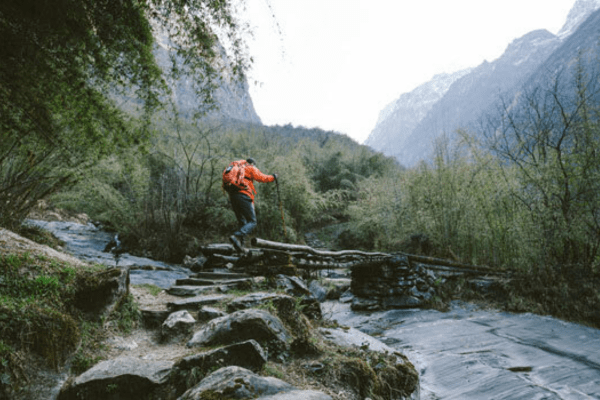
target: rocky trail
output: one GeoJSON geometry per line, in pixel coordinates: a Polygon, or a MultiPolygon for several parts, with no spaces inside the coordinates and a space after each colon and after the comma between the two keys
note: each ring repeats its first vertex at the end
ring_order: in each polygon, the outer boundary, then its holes
{"type": "MultiPolygon", "coordinates": [[[[230,245],[218,245],[218,250],[174,266],[122,254],[118,269],[129,272],[129,291],[141,313],[143,323],[127,334],[107,326],[112,335],[104,342],[105,359],[79,376],[68,376],[68,366],[39,384],[27,399],[138,399],[210,399],[238,398],[287,399],[469,399],[496,398],[501,399],[543,398],[562,400],[594,399],[600,396],[599,330],[542,316],[506,313],[455,302],[448,312],[414,308],[359,312],[348,288],[350,284],[348,269],[324,268],[328,260],[299,256],[320,272],[304,280],[284,263],[270,276],[257,273],[256,268],[245,269],[237,263],[240,257],[226,252],[230,245]]],[[[112,236],[87,225],[63,223],[51,226],[58,236],[67,237],[65,248],[70,255],[41,246],[0,229],[0,247],[11,252],[38,252],[76,265],[83,260],[115,266],[114,255],[102,251],[112,236]]],[[[278,250],[270,249],[270,261],[277,262],[278,250]]],[[[261,249],[255,249],[249,260],[259,260],[261,249]]]]}
{"type": "MultiPolygon", "coordinates": [[[[360,388],[344,382],[328,386],[326,380],[312,379],[315,370],[327,368],[315,355],[308,358],[297,349],[307,339],[328,341],[330,346],[355,347],[394,355],[395,370],[409,373],[413,380],[411,392],[417,392],[416,375],[407,359],[383,344],[357,331],[339,328],[314,328],[310,321],[322,319],[319,302],[301,278],[280,274],[272,278],[276,290],[267,290],[266,277],[249,275],[239,271],[230,271],[231,264],[227,263],[221,267],[192,273],[186,278],[177,279],[172,286],[154,294],[148,285],[130,285],[130,292],[139,308],[143,321],[142,326],[125,336],[112,336],[106,342],[106,359],[81,375],[73,378],[61,390],[58,399],[99,398],[153,398],[204,399],[211,398],[310,399],[357,399],[362,397],[360,388]],[[264,376],[265,365],[272,364],[271,369],[283,368],[283,364],[294,364],[293,358],[300,358],[305,365],[295,369],[293,383],[287,382],[283,371],[281,379],[271,376],[264,376]],[[298,314],[297,305],[303,303],[302,315],[298,314]]],[[[336,279],[330,286],[324,277],[320,283],[333,287],[342,283],[347,287],[337,287],[338,292],[347,289],[350,280],[336,279]]],[[[387,398],[408,398],[410,393],[402,391],[402,395],[387,398]]]]}
{"type": "MultiPolygon", "coordinates": [[[[343,400],[418,398],[418,375],[410,361],[398,351],[359,331],[332,323],[322,316],[321,301],[338,297],[350,287],[348,269],[321,269],[306,281],[279,250],[253,249],[243,255],[236,255],[230,245],[213,245],[194,259],[188,257],[183,265],[170,265],[126,254],[115,255],[106,249],[113,236],[89,224],[63,221],[32,221],[64,241],[64,251],[56,251],[3,230],[0,245],[7,252],[42,253],[76,265],[83,263],[105,264],[107,268],[99,273],[105,279],[106,297],[110,303],[103,310],[114,310],[126,297],[132,299],[140,315],[139,324],[126,333],[118,328],[119,319],[100,317],[107,335],[97,355],[100,360],[80,375],[69,373],[69,363],[53,373],[49,370],[29,379],[29,390],[18,399],[163,399],[227,399],[231,398],[343,400]]],[[[306,262],[323,263],[311,259],[306,262]]]]}

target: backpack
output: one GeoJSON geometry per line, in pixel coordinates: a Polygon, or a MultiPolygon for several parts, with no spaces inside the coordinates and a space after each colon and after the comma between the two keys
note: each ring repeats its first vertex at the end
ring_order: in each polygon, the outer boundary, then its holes
{"type": "Polygon", "coordinates": [[[245,178],[245,168],[248,163],[244,160],[230,162],[229,166],[223,171],[222,178],[222,186],[227,192],[234,191],[238,191],[242,189],[246,189],[248,187],[244,180],[245,178]]]}

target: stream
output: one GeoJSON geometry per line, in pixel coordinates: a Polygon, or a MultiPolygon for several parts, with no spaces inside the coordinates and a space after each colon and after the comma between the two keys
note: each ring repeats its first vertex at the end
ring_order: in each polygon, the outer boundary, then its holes
{"type": "Polygon", "coordinates": [[[547,317],[530,314],[515,314],[479,309],[470,304],[454,302],[449,312],[413,309],[366,313],[351,312],[349,305],[336,302],[328,302],[323,305],[324,316],[373,336],[406,355],[419,371],[422,400],[446,399],[474,400],[503,399],[600,399],[600,330],[547,317]]]}
{"type": "MultiPolygon", "coordinates": [[[[65,243],[64,250],[74,256],[86,262],[112,266],[117,265],[117,260],[113,254],[104,250],[114,237],[114,233],[106,232],[92,224],[81,224],[73,222],[28,220],[29,224],[42,228],[52,233],[65,243]]],[[[147,284],[152,284],[165,289],[171,287],[177,279],[187,278],[191,273],[189,269],[179,265],[169,264],[124,253],[118,257],[118,266],[133,266],[130,272],[130,283],[134,285],[147,284]]]]}
{"type": "MultiPolygon", "coordinates": [[[[341,324],[355,328],[376,338],[407,356],[417,369],[420,376],[420,400],[450,399],[465,400],[518,399],[534,400],[600,399],[600,330],[543,316],[528,314],[513,314],[490,310],[481,310],[470,304],[458,302],[453,303],[449,312],[415,309],[382,311],[365,313],[352,311],[348,303],[329,301],[322,304],[324,316],[341,324]]],[[[115,266],[115,257],[103,250],[114,236],[90,224],[84,225],[68,222],[29,221],[49,231],[65,242],[65,251],[88,262],[115,266]]],[[[131,285],[150,283],[167,289],[178,279],[187,277],[191,271],[181,266],[157,262],[149,259],[122,254],[117,263],[122,266],[147,266],[152,268],[131,270],[131,285]]]]}

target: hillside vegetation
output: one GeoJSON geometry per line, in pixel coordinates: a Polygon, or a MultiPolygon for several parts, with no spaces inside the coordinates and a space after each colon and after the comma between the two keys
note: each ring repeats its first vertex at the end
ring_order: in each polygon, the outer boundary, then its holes
{"type": "Polygon", "coordinates": [[[148,251],[156,257],[179,262],[185,254],[194,254],[200,244],[225,238],[235,227],[235,220],[219,182],[222,171],[231,160],[253,156],[262,172],[279,174],[279,195],[275,184],[259,184],[256,202],[259,225],[255,234],[261,238],[302,243],[306,232],[314,231],[323,235],[335,231],[332,247],[370,250],[420,252],[472,264],[485,265],[508,271],[512,277],[508,288],[512,298],[503,305],[517,311],[530,310],[597,324],[600,299],[598,292],[600,229],[600,162],[597,153],[600,137],[599,73],[579,69],[573,74],[560,76],[560,81],[522,94],[520,107],[506,107],[487,119],[480,132],[460,132],[461,142],[437,141],[435,162],[406,170],[387,157],[334,132],[288,126],[270,127],[230,123],[196,125],[163,121],[154,125],[152,144],[109,156],[73,189],[54,197],[55,203],[89,213],[94,218],[126,235],[129,246],[148,251]]]}
{"type": "MultiPolygon", "coordinates": [[[[523,94],[524,106],[517,110],[508,108],[486,122],[481,132],[461,132],[461,142],[438,141],[434,162],[405,170],[394,161],[335,132],[288,126],[268,127],[241,123],[199,124],[179,120],[157,119],[149,125],[149,140],[105,155],[89,168],[79,168],[79,180],[54,194],[51,200],[60,207],[85,212],[105,226],[119,232],[127,247],[132,251],[179,263],[185,255],[196,255],[200,246],[212,241],[223,241],[237,224],[220,185],[221,172],[231,160],[254,156],[262,172],[279,174],[279,193],[275,184],[258,184],[256,203],[259,225],[254,234],[265,239],[303,243],[305,233],[315,231],[335,247],[371,250],[419,252],[472,264],[486,265],[508,271],[512,277],[507,287],[512,297],[500,305],[514,311],[535,311],[598,325],[600,217],[598,142],[600,138],[597,74],[586,75],[581,71],[573,76],[562,76],[563,83],[523,94]]],[[[2,189],[10,196],[14,174],[20,164],[3,164],[2,189]]],[[[3,209],[3,220],[11,216],[3,209]]]]}
{"type": "Polygon", "coordinates": [[[364,182],[398,174],[401,169],[390,159],[357,144],[345,136],[316,129],[311,130],[289,126],[271,127],[230,123],[217,126],[206,124],[198,126],[184,123],[170,124],[164,122],[156,125],[151,145],[146,148],[133,147],[122,153],[111,155],[89,171],[89,175],[71,189],[55,196],[53,200],[57,205],[86,212],[93,218],[121,233],[127,246],[134,249],[144,250],[161,259],[180,262],[186,254],[196,254],[199,246],[208,242],[222,240],[235,229],[237,223],[221,185],[221,174],[230,161],[251,157],[257,160],[259,169],[266,174],[279,174],[278,184],[257,184],[256,208],[259,222],[255,235],[272,240],[302,242],[304,232],[330,225],[350,222],[351,204],[356,204],[364,182]]]}
{"type": "Polygon", "coordinates": [[[256,204],[259,223],[255,235],[267,239],[302,243],[306,232],[315,231],[337,248],[417,252],[505,270],[512,275],[508,289],[512,297],[502,305],[514,311],[534,311],[597,324],[600,232],[599,163],[597,152],[600,136],[597,76],[576,75],[562,78],[564,83],[523,94],[525,107],[502,111],[479,132],[461,132],[461,142],[438,141],[434,162],[406,170],[390,159],[335,132],[288,126],[270,127],[240,124],[203,125],[156,123],[152,144],[144,149],[135,146],[123,153],[110,155],[73,189],[54,197],[56,204],[89,213],[92,217],[125,234],[130,245],[161,258],[179,262],[185,254],[196,254],[198,245],[224,239],[236,223],[220,184],[220,173],[231,160],[253,156],[264,173],[279,173],[279,196],[275,184],[259,184],[256,204]],[[284,236],[280,201],[287,231],[284,236]]]}

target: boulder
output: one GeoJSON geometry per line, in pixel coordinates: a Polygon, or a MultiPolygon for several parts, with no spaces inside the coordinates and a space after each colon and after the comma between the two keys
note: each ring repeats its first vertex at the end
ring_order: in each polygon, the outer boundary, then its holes
{"type": "MultiPolygon", "coordinates": [[[[260,292],[246,295],[235,299],[227,305],[227,312],[233,312],[239,310],[257,307],[264,305],[272,304],[280,312],[283,310],[293,310],[296,306],[297,299],[291,296],[283,294],[260,292]]],[[[302,297],[299,302],[299,309],[303,314],[312,319],[321,319],[322,313],[320,303],[313,296],[308,297],[302,297]]]]}
{"type": "Polygon", "coordinates": [[[331,400],[331,397],[321,392],[299,390],[288,383],[273,377],[265,377],[257,375],[250,371],[236,366],[232,366],[219,369],[201,381],[200,383],[183,394],[178,400],[198,400],[210,398],[250,399],[293,400],[331,400]]]}
{"type": "Polygon", "coordinates": [[[85,277],[77,284],[78,290],[75,294],[73,304],[78,308],[92,316],[99,318],[109,314],[122,302],[129,292],[130,274],[129,267],[112,267],[105,270],[85,277]]]}
{"type": "Polygon", "coordinates": [[[192,332],[196,320],[192,316],[187,310],[180,310],[182,311],[177,311],[169,315],[162,325],[161,330],[161,338],[163,342],[175,340],[192,332]]]}
{"type": "Polygon", "coordinates": [[[226,313],[222,311],[215,308],[209,307],[200,307],[202,308],[198,310],[197,317],[198,321],[206,322],[216,318],[222,317],[226,315],[226,313]]]}
{"type": "Polygon", "coordinates": [[[275,278],[276,285],[278,289],[283,289],[286,294],[296,297],[312,295],[305,282],[301,279],[295,276],[291,276],[282,274],[278,274],[275,278]]]}
{"type": "Polygon", "coordinates": [[[177,287],[178,286],[217,286],[220,288],[236,289],[243,290],[248,290],[253,288],[254,282],[254,278],[246,278],[230,279],[218,280],[198,278],[187,278],[177,279],[175,283],[177,287]]]}
{"type": "Polygon", "coordinates": [[[227,312],[233,312],[246,309],[259,307],[271,303],[277,308],[284,307],[295,307],[295,299],[291,296],[282,294],[262,292],[255,292],[235,299],[227,305],[227,312]]]}
{"type": "Polygon", "coordinates": [[[197,286],[184,285],[180,286],[173,286],[167,289],[167,293],[174,296],[189,297],[216,292],[219,289],[215,286],[197,286]]]}
{"type": "Polygon", "coordinates": [[[388,309],[398,309],[417,308],[423,306],[423,301],[414,296],[406,295],[402,295],[404,296],[384,298],[383,301],[383,308],[388,309]]]}
{"type": "Polygon", "coordinates": [[[354,297],[352,300],[351,309],[355,311],[371,311],[380,310],[381,306],[378,299],[368,299],[364,298],[354,297]]]}
{"type": "Polygon", "coordinates": [[[180,370],[190,370],[195,367],[204,373],[211,369],[229,366],[237,366],[254,371],[260,371],[263,366],[267,361],[267,357],[262,347],[254,340],[250,340],[238,343],[210,351],[185,357],[174,366],[180,370]]]}
{"type": "Polygon", "coordinates": [[[354,296],[350,289],[348,289],[340,295],[339,300],[340,303],[349,303],[353,301],[355,297],[354,296]]]}
{"type": "Polygon", "coordinates": [[[58,395],[58,400],[75,400],[84,399],[89,400],[126,399],[156,398],[156,393],[163,385],[167,383],[174,363],[167,361],[148,361],[130,357],[122,357],[115,359],[101,362],[79,376],[65,386],[58,395]]]}
{"type": "Polygon", "coordinates": [[[202,271],[203,267],[207,260],[207,258],[203,256],[199,256],[192,258],[191,256],[187,255],[184,257],[183,264],[184,266],[195,272],[202,271]]]}
{"type": "Polygon", "coordinates": [[[314,320],[318,320],[322,318],[322,314],[321,305],[319,301],[315,298],[311,296],[307,297],[303,297],[300,301],[299,305],[302,313],[310,319],[314,320]]]}
{"type": "Polygon", "coordinates": [[[310,292],[314,298],[315,298],[320,302],[322,302],[326,300],[327,296],[327,291],[318,281],[314,280],[310,282],[309,287],[310,292]]]}
{"type": "Polygon", "coordinates": [[[172,312],[168,310],[151,310],[141,309],[142,320],[145,327],[152,329],[160,327],[172,312]]]}
{"type": "Polygon", "coordinates": [[[263,310],[251,309],[238,311],[226,316],[215,319],[209,322],[200,330],[195,333],[192,338],[187,344],[188,347],[227,344],[253,339],[260,343],[265,347],[273,351],[274,356],[275,355],[288,348],[288,341],[291,337],[286,329],[280,319],[263,310]]]}
{"type": "Polygon", "coordinates": [[[354,346],[373,351],[392,354],[397,352],[395,349],[385,344],[377,339],[354,328],[319,328],[319,332],[322,334],[324,339],[342,348],[350,348],[354,346]]]}
{"type": "Polygon", "coordinates": [[[260,278],[258,277],[253,277],[245,273],[220,272],[215,272],[214,270],[211,272],[208,271],[200,272],[190,275],[190,278],[200,279],[215,280],[226,280],[247,278],[251,278],[255,280],[260,278]]]}
{"type": "MultiPolygon", "coordinates": [[[[419,399],[419,375],[413,364],[409,361],[407,357],[377,339],[358,330],[353,328],[346,329],[344,328],[320,328],[319,330],[325,340],[330,342],[339,347],[354,349],[359,348],[366,352],[373,352],[382,354],[390,362],[386,367],[384,363],[376,365],[374,368],[380,387],[394,387],[396,395],[390,398],[397,399],[419,399]]],[[[365,357],[368,357],[368,353],[365,353],[365,357]]]]}

